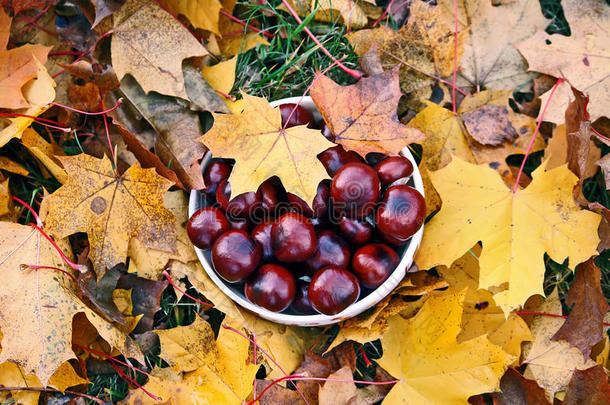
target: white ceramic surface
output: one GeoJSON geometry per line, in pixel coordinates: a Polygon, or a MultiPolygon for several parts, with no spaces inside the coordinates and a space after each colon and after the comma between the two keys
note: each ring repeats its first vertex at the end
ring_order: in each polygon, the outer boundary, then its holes
{"type": "MultiPolygon", "coordinates": [[[[279,323],[300,326],[315,326],[332,324],[355,316],[372,307],[388,295],[402,280],[413,262],[413,257],[421,242],[423,231],[423,227],[411,238],[407,245],[402,247],[401,260],[398,266],[386,281],[376,289],[364,296],[361,294],[359,300],[338,314],[331,316],[322,314],[308,315],[302,315],[295,313],[276,313],[251,303],[245,296],[243,292],[243,284],[233,285],[222,280],[215,271],[212,264],[210,250],[203,250],[196,248],[197,255],[208,275],[224,293],[241,306],[268,320],[279,323]]],[[[424,195],[424,191],[422,179],[416,163],[409,150],[406,146],[400,153],[412,162],[415,171],[407,183],[424,195]]],[[[190,195],[189,206],[189,217],[205,204],[205,199],[199,191],[193,190],[190,195]]],[[[313,112],[316,119],[322,119],[310,97],[304,97],[299,104],[313,112]]],[[[294,97],[280,100],[270,103],[274,107],[286,103],[298,103],[302,97],[294,97]]],[[[205,156],[202,163],[204,169],[213,157],[209,151],[205,156]]],[[[213,301],[213,297],[208,297],[213,301]]]]}

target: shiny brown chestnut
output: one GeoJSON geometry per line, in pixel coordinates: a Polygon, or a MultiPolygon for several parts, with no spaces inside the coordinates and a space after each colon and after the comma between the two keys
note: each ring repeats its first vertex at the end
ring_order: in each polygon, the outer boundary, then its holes
{"type": "Polygon", "coordinates": [[[231,168],[228,164],[223,161],[215,160],[210,163],[205,169],[203,173],[203,177],[206,188],[205,188],[204,192],[209,195],[214,195],[216,191],[218,186],[223,180],[228,179],[231,172],[231,168]]]}
{"type": "Polygon", "coordinates": [[[376,214],[376,225],[382,235],[383,239],[390,243],[397,244],[404,244],[411,236],[417,232],[424,222],[426,212],[425,201],[422,195],[415,189],[406,185],[397,185],[388,188],[380,204],[376,214]]]}
{"type": "Polygon", "coordinates": [[[241,230],[247,232],[249,232],[251,228],[252,224],[250,220],[246,218],[240,218],[236,217],[226,216],[230,229],[235,230],[241,230]]]}
{"type": "Polygon", "coordinates": [[[313,255],[316,247],[316,237],[314,229],[309,219],[302,215],[297,213],[288,213],[281,216],[273,225],[271,231],[271,237],[273,252],[276,258],[281,261],[288,263],[304,261],[313,255]]]}
{"type": "Polygon", "coordinates": [[[287,103],[279,106],[280,111],[282,119],[282,125],[287,128],[300,125],[306,125],[311,128],[315,125],[314,118],[310,111],[299,105],[291,103],[287,103]]]}
{"type": "Polygon", "coordinates": [[[355,151],[346,151],[341,145],[337,145],[326,150],[318,155],[318,159],[321,161],[327,172],[332,177],[345,164],[353,162],[362,163],[363,159],[355,151]]]}
{"type": "Polygon", "coordinates": [[[328,126],[325,122],[323,122],[321,127],[321,131],[324,137],[328,139],[329,141],[334,142],[335,142],[335,137],[328,126]]]}
{"type": "Polygon", "coordinates": [[[345,269],[340,267],[328,266],[318,271],[312,279],[308,292],[308,297],[314,309],[321,313],[328,315],[335,315],[346,309],[358,299],[360,292],[360,287],[357,277],[345,269]]]}
{"type": "Polygon", "coordinates": [[[319,218],[324,216],[328,213],[330,198],[330,180],[323,180],[318,186],[316,196],[315,196],[312,204],[312,208],[301,198],[291,193],[287,193],[287,198],[290,205],[295,211],[309,217],[319,218]]]}
{"type": "Polygon", "coordinates": [[[395,251],[390,247],[383,244],[376,243],[363,246],[357,250],[352,259],[352,271],[358,278],[363,286],[370,288],[378,288],[392,273],[399,262],[399,258],[395,251]]]}
{"type": "Polygon", "coordinates": [[[332,179],[331,186],[331,199],[335,213],[349,217],[361,219],[373,212],[378,201],[380,190],[380,181],[374,169],[363,163],[348,163],[340,168],[332,179]]]}
{"type": "Polygon", "coordinates": [[[411,176],[413,172],[413,166],[410,160],[402,156],[391,156],[382,161],[374,167],[383,186],[387,186],[399,179],[411,176]]]}
{"type": "Polygon", "coordinates": [[[221,207],[225,211],[227,216],[245,218],[250,217],[258,205],[258,200],[256,192],[247,192],[231,198],[231,187],[227,180],[223,180],[219,185],[216,191],[216,198],[221,207]]]}
{"type": "Polygon", "coordinates": [[[194,245],[201,249],[209,249],[217,238],[225,232],[229,230],[229,224],[223,212],[217,208],[209,206],[201,208],[194,213],[190,218],[187,224],[187,234],[194,245]]]}
{"type": "Polygon", "coordinates": [[[246,232],[238,230],[229,230],[220,236],[214,243],[212,247],[212,262],[217,273],[228,282],[238,282],[244,280],[255,271],[260,262],[261,256],[261,249],[249,236],[246,232]]]}
{"type": "Polygon", "coordinates": [[[246,281],[245,288],[245,294],[248,299],[255,304],[274,312],[280,312],[286,309],[294,300],[296,291],[295,280],[291,272],[282,266],[271,264],[267,264],[260,267],[256,273],[246,281]]]}
{"type": "Polygon", "coordinates": [[[271,230],[273,225],[273,221],[265,221],[255,226],[251,233],[252,238],[261,248],[262,254],[262,258],[265,260],[270,260],[273,256],[273,251],[271,241],[271,230]]]}
{"type": "Polygon", "coordinates": [[[350,250],[348,244],[334,232],[329,230],[321,231],[317,236],[317,246],[313,256],[306,260],[304,264],[305,270],[312,277],[320,268],[328,266],[333,266],[347,268],[350,262],[350,250]]]}
{"type": "Polygon", "coordinates": [[[338,229],[341,236],[351,245],[358,246],[368,243],[372,239],[375,228],[369,223],[363,220],[353,219],[342,216],[338,222],[338,229]]]}
{"type": "Polygon", "coordinates": [[[267,217],[275,217],[275,214],[278,208],[286,199],[286,192],[280,180],[276,175],[262,182],[256,193],[257,195],[258,205],[262,212],[262,216],[267,217]]]}
{"type": "Polygon", "coordinates": [[[296,280],[296,294],[292,306],[295,310],[303,314],[315,314],[316,312],[309,301],[308,296],[309,282],[301,280],[296,280]]]}

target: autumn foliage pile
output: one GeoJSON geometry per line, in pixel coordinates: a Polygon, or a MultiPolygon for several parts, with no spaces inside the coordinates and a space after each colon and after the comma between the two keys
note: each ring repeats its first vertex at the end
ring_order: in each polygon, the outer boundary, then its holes
{"type": "Polygon", "coordinates": [[[117,401],[126,404],[447,404],[610,404],[608,306],[610,227],[609,201],[610,7],[602,0],[563,0],[561,4],[571,35],[550,34],[538,0],[437,0],[438,6],[419,1],[323,0],[237,1],[233,0],[1,0],[0,23],[0,399],[20,404],[37,404],[65,396],[71,403],[117,401]],[[267,178],[278,175],[287,191],[310,203],[327,174],[317,155],[333,145],[318,131],[301,126],[283,129],[279,112],[265,99],[235,86],[236,76],[264,74],[237,63],[240,57],[286,40],[316,43],[286,74],[294,74],[309,56],[324,55],[332,61],[309,80],[303,95],[310,95],[338,144],[365,157],[370,153],[397,154],[408,145],[416,156],[424,182],[428,217],[414,266],[396,289],[369,311],[328,328],[301,328],[271,323],[237,306],[206,276],[186,232],[188,190],[204,190],[201,162],[205,152],[236,161],[230,179],[233,196],[256,190],[267,178]],[[331,54],[315,35],[340,25],[361,66],[331,54]],[[269,20],[290,21],[299,29],[289,34],[281,25],[262,25],[269,20]],[[330,73],[339,72],[346,83],[334,82],[330,73]]]}

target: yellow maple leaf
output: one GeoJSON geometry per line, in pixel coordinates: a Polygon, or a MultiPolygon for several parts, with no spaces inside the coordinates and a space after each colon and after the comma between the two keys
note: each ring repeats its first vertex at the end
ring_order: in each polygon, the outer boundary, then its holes
{"type": "MultiPolygon", "coordinates": [[[[610,34],[607,28],[610,23],[610,11],[606,5],[594,0],[573,0],[561,2],[566,18],[570,26],[571,36],[557,34],[549,35],[540,28],[535,35],[516,45],[528,62],[530,70],[544,73],[566,79],[557,89],[549,105],[550,115],[545,115],[544,119],[559,124],[564,122],[564,113],[572,96],[570,86],[574,87],[589,96],[588,112],[592,122],[602,116],[608,116],[608,108],[610,104],[610,66],[607,61],[610,57],[610,34]]],[[[550,91],[541,96],[543,106],[550,97],[550,91]]]]}
{"type": "Polygon", "coordinates": [[[261,183],[273,176],[278,176],[287,191],[296,195],[311,205],[316,193],[319,182],[329,177],[316,155],[335,145],[323,136],[320,131],[301,126],[282,129],[281,117],[279,108],[272,108],[266,100],[243,93],[244,109],[240,114],[227,115],[214,113],[214,126],[198,140],[208,147],[215,157],[232,158],[236,161],[229,179],[233,197],[249,191],[256,191],[261,183]]]}
{"type": "Polygon", "coordinates": [[[382,367],[399,380],[386,397],[383,403],[392,404],[464,404],[470,396],[498,389],[501,376],[514,358],[489,341],[485,335],[460,343],[455,340],[461,328],[462,304],[465,293],[450,290],[441,293],[433,293],[415,317],[406,320],[398,314],[388,320],[389,328],[382,338],[383,356],[378,362],[382,367]]]}
{"type": "Polygon", "coordinates": [[[572,198],[572,189],[578,178],[564,166],[545,172],[546,161],[533,172],[533,180],[527,188],[512,193],[494,170],[486,166],[477,166],[455,158],[444,168],[430,174],[432,182],[439,193],[443,202],[440,212],[427,224],[422,243],[415,259],[419,267],[427,269],[437,265],[449,266],[476,243],[482,241],[483,249],[480,258],[479,288],[487,288],[508,283],[507,289],[494,295],[494,300],[507,313],[524,303],[530,295],[543,294],[544,263],[543,256],[546,251],[553,260],[562,263],[568,256],[572,264],[580,263],[595,254],[599,239],[596,231],[601,218],[598,214],[583,210],[576,206],[572,198]]]}
{"type": "Polygon", "coordinates": [[[188,18],[192,25],[197,28],[213,32],[216,34],[220,34],[218,25],[219,21],[219,13],[222,6],[219,0],[167,0],[163,1],[172,12],[183,15],[188,18]]]}
{"type": "MultiPolygon", "coordinates": [[[[23,93],[30,106],[27,108],[16,110],[17,113],[30,116],[38,116],[48,109],[49,105],[55,98],[55,83],[42,63],[35,59],[37,70],[37,78],[30,81],[23,86],[23,93]]],[[[9,120],[10,124],[0,131],[0,148],[12,139],[21,137],[23,131],[31,125],[34,120],[28,117],[16,117],[9,120]]]]}
{"type": "Polygon", "coordinates": [[[111,46],[112,61],[113,67],[119,80],[127,73],[131,73],[147,94],[151,90],[168,95],[187,99],[182,68],[182,60],[189,57],[207,55],[208,51],[190,33],[183,25],[153,1],[137,0],[129,0],[114,15],[114,25],[111,46]]]}
{"type": "Polygon", "coordinates": [[[82,153],[81,155],[59,158],[70,178],[61,188],[48,197],[49,214],[46,220],[46,226],[51,233],[64,237],[77,232],[84,232],[88,234],[91,250],[90,257],[96,269],[98,280],[105,274],[106,270],[125,260],[130,239],[136,237],[147,246],[160,250],[173,251],[176,244],[175,219],[173,214],[164,207],[163,197],[172,182],[156,174],[155,169],[141,169],[137,163],[120,176],[115,173],[108,158],[99,159],[82,153]]]}

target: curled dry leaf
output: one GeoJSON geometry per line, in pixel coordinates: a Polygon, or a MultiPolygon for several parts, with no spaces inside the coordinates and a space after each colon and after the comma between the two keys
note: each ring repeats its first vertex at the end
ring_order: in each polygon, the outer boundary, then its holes
{"type": "MultiPolygon", "coordinates": [[[[17,110],[16,113],[31,116],[38,116],[48,109],[49,105],[55,98],[55,83],[42,63],[35,59],[37,70],[37,74],[36,79],[31,80],[23,86],[22,90],[25,98],[31,107],[17,110]]],[[[32,118],[20,116],[6,120],[9,124],[0,131],[0,148],[14,138],[20,138],[24,130],[30,126],[34,121],[32,118]]],[[[0,120],[0,124],[4,123],[0,120]]]]}
{"type": "Polygon", "coordinates": [[[132,315],[137,316],[141,316],[133,333],[142,333],[152,329],[155,314],[161,309],[160,301],[163,293],[169,284],[167,280],[158,281],[150,280],[131,274],[121,274],[117,284],[117,288],[131,291],[132,315]]]}
{"type": "Polygon", "coordinates": [[[501,376],[514,358],[489,341],[485,335],[460,343],[455,340],[460,330],[464,292],[449,291],[438,293],[433,293],[416,315],[409,319],[404,319],[400,314],[388,319],[389,329],[381,338],[383,356],[378,361],[381,366],[400,381],[394,385],[384,401],[390,403],[418,404],[427,403],[463,403],[469,396],[496,390],[499,386],[501,376]]]}
{"type": "Polygon", "coordinates": [[[141,169],[137,164],[131,167],[122,175],[115,173],[108,158],[99,159],[86,155],[79,155],[71,157],[64,157],[60,160],[71,179],[48,198],[49,212],[46,223],[49,232],[62,237],[78,232],[84,232],[88,234],[91,250],[90,256],[100,280],[107,270],[126,260],[129,239],[136,237],[147,246],[160,250],[174,251],[175,247],[176,235],[173,225],[175,220],[172,214],[164,207],[163,196],[172,183],[156,174],[153,169],[141,169]]]}
{"type": "Polygon", "coordinates": [[[599,240],[596,231],[602,217],[592,212],[582,210],[575,205],[572,198],[572,188],[578,179],[564,166],[546,172],[546,161],[533,172],[533,180],[527,188],[512,193],[493,169],[468,163],[454,157],[450,164],[443,169],[429,175],[444,202],[440,211],[427,225],[420,249],[416,254],[415,261],[420,268],[427,269],[437,265],[449,266],[476,243],[482,241],[484,246],[480,258],[479,288],[487,288],[508,283],[508,289],[494,295],[494,300],[507,314],[515,308],[523,304],[530,296],[543,293],[543,282],[545,269],[543,257],[545,252],[554,260],[561,263],[569,257],[571,263],[580,263],[595,254],[599,240]],[[450,233],[453,238],[445,238],[450,233]]]}
{"type": "MultiPolygon", "coordinates": [[[[529,69],[565,79],[562,91],[554,96],[548,108],[557,113],[550,117],[544,116],[547,120],[555,118],[554,123],[561,124],[559,113],[565,111],[570,98],[569,85],[590,96],[588,111],[592,122],[602,116],[607,116],[610,103],[610,68],[607,61],[610,56],[610,34],[606,28],[610,23],[610,11],[605,3],[594,0],[571,0],[562,2],[565,16],[570,26],[571,36],[567,37],[559,34],[548,35],[541,27],[534,36],[516,45],[519,50],[528,61],[529,69]]],[[[541,97],[543,105],[550,95],[550,91],[541,97]]]]}
{"type": "Polygon", "coordinates": [[[318,74],[314,80],[311,90],[311,97],[331,131],[335,136],[336,142],[340,144],[347,150],[353,150],[365,157],[367,153],[376,152],[391,155],[396,155],[407,145],[414,142],[420,142],[425,139],[425,135],[415,128],[409,128],[400,123],[397,114],[398,103],[401,96],[398,77],[399,66],[391,70],[368,78],[362,78],[356,84],[348,86],[341,86],[328,77],[318,74]]]}
{"type": "Polygon", "coordinates": [[[29,171],[23,167],[12,160],[5,156],[0,156],[0,169],[5,171],[23,176],[29,176],[29,171]]]}
{"type": "Polygon", "coordinates": [[[278,176],[287,191],[296,195],[311,205],[317,191],[318,184],[328,176],[324,167],[315,156],[334,145],[323,136],[319,130],[313,130],[303,126],[299,126],[283,129],[279,108],[272,108],[264,98],[253,97],[243,93],[244,109],[240,114],[214,114],[214,126],[199,140],[208,147],[215,157],[230,158],[237,160],[229,178],[233,197],[249,191],[256,191],[261,183],[273,176],[278,176]]]}
{"type": "Polygon", "coordinates": [[[581,351],[587,359],[590,355],[592,347],[604,337],[603,325],[604,315],[610,310],[610,306],[605,298],[600,286],[601,273],[592,258],[577,267],[574,281],[564,300],[572,309],[566,321],[552,338],[554,340],[566,340],[581,351]]]}
{"type": "Polygon", "coordinates": [[[31,103],[25,94],[22,94],[22,87],[29,81],[37,77],[38,71],[36,60],[44,65],[47,60],[47,55],[51,48],[41,45],[35,45],[27,44],[10,50],[6,49],[9,39],[12,18],[7,15],[1,7],[0,10],[0,108],[17,109],[30,107],[31,103]]]}
{"type": "MultiPolygon", "coordinates": [[[[373,55],[377,55],[382,66],[386,71],[400,64],[399,78],[401,91],[406,95],[431,85],[452,74],[454,63],[454,39],[453,24],[450,25],[441,18],[441,9],[418,0],[411,4],[407,24],[397,31],[391,29],[384,25],[374,29],[365,29],[350,33],[346,35],[358,56],[371,58],[367,54],[376,43],[376,48],[373,55]]],[[[461,31],[458,38],[458,62],[463,50],[463,40],[467,31],[461,31]]],[[[363,69],[369,76],[377,73],[369,66],[363,69]]]]}
{"type": "Polygon", "coordinates": [[[189,57],[208,55],[207,51],[191,34],[187,29],[154,1],[136,0],[128,0],[119,11],[114,14],[114,26],[111,45],[112,60],[114,69],[120,81],[128,73],[132,75],[147,93],[153,90],[163,94],[187,99],[182,71],[182,60],[189,57]]]}
{"type": "MultiPolygon", "coordinates": [[[[528,80],[529,76],[526,72],[526,65],[522,57],[513,44],[528,38],[538,29],[544,29],[549,22],[542,15],[539,0],[518,0],[499,3],[485,0],[458,0],[458,19],[460,32],[467,31],[464,48],[458,73],[457,85],[464,90],[471,89],[478,92],[482,89],[511,90],[528,80]]],[[[454,27],[453,0],[439,0],[439,6],[443,12],[445,21],[449,26],[454,27]]]]}
{"type": "MultiPolygon", "coordinates": [[[[551,340],[553,335],[557,332],[564,323],[563,319],[554,317],[535,315],[530,327],[535,340],[524,347],[524,364],[528,364],[523,376],[527,378],[536,380],[545,390],[547,399],[552,402],[556,392],[564,391],[576,369],[584,370],[596,365],[592,359],[586,359],[578,349],[570,346],[568,342],[551,340]]],[[[535,311],[561,315],[561,303],[556,290],[535,311]]]]}

